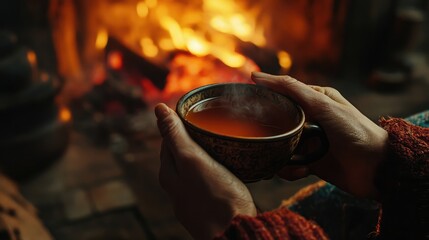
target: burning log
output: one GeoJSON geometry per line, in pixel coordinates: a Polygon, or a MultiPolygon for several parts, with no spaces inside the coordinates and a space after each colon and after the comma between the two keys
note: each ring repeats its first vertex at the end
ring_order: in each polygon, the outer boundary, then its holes
{"type": "Polygon", "coordinates": [[[122,67],[121,71],[127,72],[127,73],[137,77],[143,78],[147,78],[151,80],[154,86],[161,90],[165,87],[167,78],[169,71],[167,68],[157,65],[151,62],[140,55],[134,52],[119,41],[110,36],[106,48],[106,62],[109,53],[116,52],[120,53],[122,57],[122,67]]]}
{"type": "Polygon", "coordinates": [[[277,52],[271,49],[267,48],[260,47],[250,42],[244,42],[237,38],[238,47],[237,51],[242,54],[251,59],[260,67],[261,71],[273,74],[277,74],[281,71],[281,67],[279,63],[279,59],[277,55],[277,52]]]}

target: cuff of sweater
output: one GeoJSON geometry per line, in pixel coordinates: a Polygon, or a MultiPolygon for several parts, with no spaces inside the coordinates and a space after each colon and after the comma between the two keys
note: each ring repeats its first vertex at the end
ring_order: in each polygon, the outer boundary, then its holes
{"type": "Polygon", "coordinates": [[[389,148],[390,155],[388,164],[394,167],[398,179],[406,180],[429,179],[429,128],[425,128],[413,125],[405,120],[397,118],[392,118],[388,119],[381,119],[380,122],[381,126],[389,133],[389,148]]]}
{"type": "Polygon", "coordinates": [[[308,220],[301,216],[285,208],[280,208],[273,211],[262,213],[255,217],[239,215],[234,218],[229,226],[222,236],[217,237],[216,239],[296,239],[328,239],[322,229],[313,222],[308,220]]]}

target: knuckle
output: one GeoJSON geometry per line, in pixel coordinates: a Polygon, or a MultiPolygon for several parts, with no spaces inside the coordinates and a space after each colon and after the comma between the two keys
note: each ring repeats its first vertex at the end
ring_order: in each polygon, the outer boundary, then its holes
{"type": "Polygon", "coordinates": [[[327,92],[334,95],[341,95],[341,93],[336,89],[332,87],[325,87],[326,91],[327,92]]]}
{"type": "Polygon", "coordinates": [[[178,131],[178,124],[179,124],[177,120],[171,117],[167,117],[160,122],[160,127],[161,135],[164,137],[177,135],[178,131]]]}
{"type": "Polygon", "coordinates": [[[286,76],[280,76],[280,81],[281,85],[285,87],[289,86],[298,82],[299,81],[289,76],[284,75],[286,76]]]}

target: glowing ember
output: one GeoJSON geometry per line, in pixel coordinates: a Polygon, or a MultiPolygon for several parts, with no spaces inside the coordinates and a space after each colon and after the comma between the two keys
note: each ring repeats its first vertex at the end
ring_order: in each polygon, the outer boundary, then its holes
{"type": "Polygon", "coordinates": [[[37,63],[37,57],[34,51],[28,51],[27,54],[27,59],[30,63],[31,64],[33,65],[37,63]]]}
{"type": "Polygon", "coordinates": [[[120,52],[116,51],[113,51],[109,53],[107,58],[108,64],[109,67],[115,70],[117,70],[121,69],[123,65],[122,54],[120,52]]]}
{"type": "Polygon", "coordinates": [[[69,122],[71,120],[72,116],[71,112],[70,111],[67,107],[60,107],[59,112],[59,119],[63,122],[69,122]]]}
{"type": "Polygon", "coordinates": [[[169,103],[172,107],[180,96],[192,89],[205,85],[224,82],[237,82],[252,83],[249,78],[252,71],[259,71],[258,65],[249,60],[246,61],[242,68],[231,68],[212,56],[199,57],[188,54],[178,54],[172,61],[170,64],[170,74],[168,75],[167,84],[162,91],[156,89],[150,81],[146,79],[141,80],[141,85],[145,93],[143,97],[146,103],[152,105],[161,101],[169,103]]]}
{"type": "Polygon", "coordinates": [[[100,64],[97,64],[97,65],[93,67],[92,71],[90,76],[92,80],[92,83],[96,85],[100,85],[104,83],[106,79],[107,76],[104,65],[100,64]]]}

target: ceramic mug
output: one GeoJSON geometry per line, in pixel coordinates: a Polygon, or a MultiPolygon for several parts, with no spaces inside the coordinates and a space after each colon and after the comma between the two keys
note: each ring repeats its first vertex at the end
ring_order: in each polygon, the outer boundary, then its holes
{"type": "MultiPolygon", "coordinates": [[[[322,128],[316,124],[306,122],[305,114],[301,107],[288,97],[261,86],[252,84],[234,83],[222,83],[203,86],[189,92],[180,98],[176,106],[176,111],[183,122],[190,136],[217,161],[223,165],[244,182],[253,182],[273,177],[276,173],[286,165],[304,165],[322,158],[329,148],[329,144],[322,128]],[[284,117],[291,125],[288,130],[269,136],[246,137],[230,135],[226,133],[219,133],[213,130],[201,127],[188,120],[187,116],[192,108],[204,101],[221,98],[227,101],[235,101],[228,105],[234,108],[242,108],[250,99],[251,105],[246,107],[252,112],[256,112],[254,108],[258,105],[258,101],[275,105],[276,112],[262,111],[262,115],[278,115],[280,110],[284,117]],[[297,146],[310,138],[315,138],[319,139],[320,144],[309,153],[303,154],[296,153],[297,146]]],[[[228,123],[224,123],[216,128],[222,129],[228,123]]]]}

